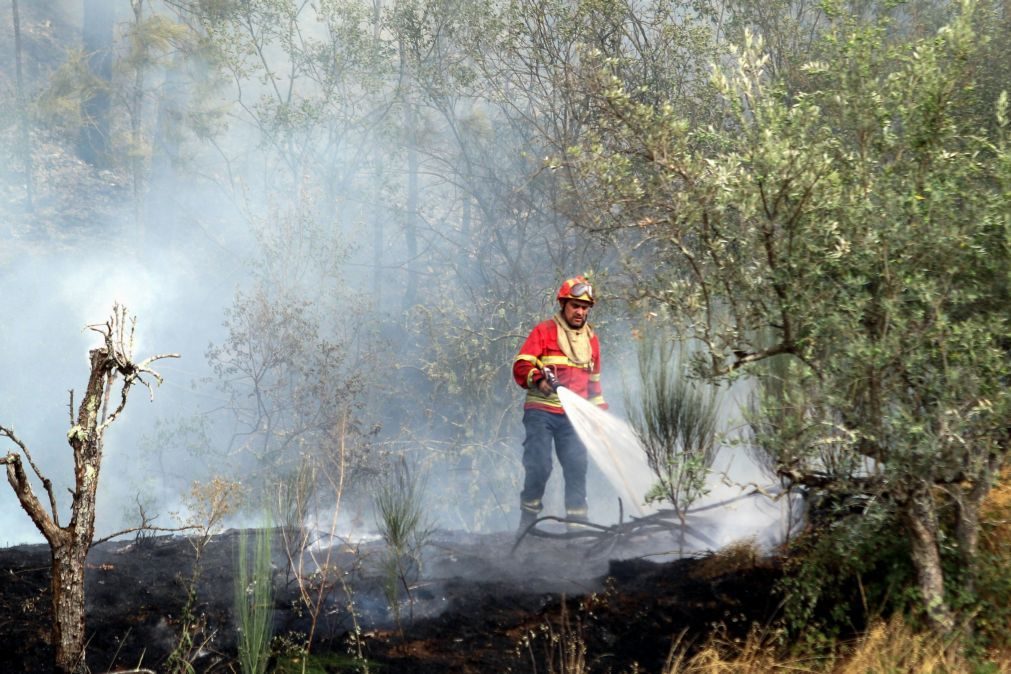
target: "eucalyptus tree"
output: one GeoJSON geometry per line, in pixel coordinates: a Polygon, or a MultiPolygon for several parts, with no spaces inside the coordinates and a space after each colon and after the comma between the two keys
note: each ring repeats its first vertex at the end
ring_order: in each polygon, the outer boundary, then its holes
{"type": "Polygon", "coordinates": [[[908,547],[923,615],[941,632],[955,626],[950,591],[974,571],[979,507],[1007,457],[1011,412],[1008,315],[1011,217],[1007,95],[1003,93],[986,111],[995,121],[972,115],[978,71],[972,66],[982,40],[974,25],[973,5],[967,2],[934,37],[903,39],[887,25],[835,16],[822,47],[825,58],[805,65],[806,88],[789,92],[769,72],[769,59],[759,39],[747,39],[731,63],[715,70],[724,121],[720,126],[692,126],[673,106],[640,104],[614,77],[602,77],[598,95],[604,122],[571,161],[615,226],[649,241],[656,274],[648,290],[678,317],[686,336],[704,347],[695,365],[699,373],[715,379],[738,377],[771,358],[785,359],[790,404],[765,408],[763,445],[772,451],[781,475],[807,489],[860,497],[862,516],[889,519],[908,547]],[[941,564],[945,524],[938,513],[948,503],[953,507],[958,570],[941,564]]]}

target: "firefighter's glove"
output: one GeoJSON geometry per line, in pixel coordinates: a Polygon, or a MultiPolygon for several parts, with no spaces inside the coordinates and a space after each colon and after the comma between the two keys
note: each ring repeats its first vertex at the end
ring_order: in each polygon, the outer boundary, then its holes
{"type": "Polygon", "coordinates": [[[543,368],[542,373],[543,377],[537,382],[539,390],[546,396],[550,396],[556,392],[559,384],[557,377],[553,371],[548,368],[543,368]]]}

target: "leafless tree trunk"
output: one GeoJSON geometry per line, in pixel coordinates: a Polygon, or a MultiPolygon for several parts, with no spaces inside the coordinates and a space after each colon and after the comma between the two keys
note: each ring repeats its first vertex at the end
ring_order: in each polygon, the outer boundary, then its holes
{"type": "Polygon", "coordinates": [[[0,437],[6,437],[20,449],[20,453],[12,451],[0,459],[0,464],[6,465],[8,479],[22,507],[45,538],[51,549],[52,634],[54,649],[54,670],[63,673],[86,673],[85,652],[84,575],[86,558],[94,537],[96,498],[105,431],[124,409],[130,388],[137,382],[150,388],[143,375],[150,375],[160,383],[161,377],[147,367],[156,359],[178,356],[171,354],[154,356],[138,364],[132,361],[133,326],[127,332],[125,310],[117,306],[109,322],[91,328],[103,335],[105,346],[90,351],[91,371],[85,393],[67,436],[73,452],[75,477],[70,520],[66,526],[61,526],[52,482],[40,472],[27,446],[8,427],[0,426],[0,437]],[[24,458],[43,485],[49,500],[49,511],[34,493],[23,463],[24,458]],[[122,377],[119,399],[110,412],[110,395],[116,377],[122,377]]]}

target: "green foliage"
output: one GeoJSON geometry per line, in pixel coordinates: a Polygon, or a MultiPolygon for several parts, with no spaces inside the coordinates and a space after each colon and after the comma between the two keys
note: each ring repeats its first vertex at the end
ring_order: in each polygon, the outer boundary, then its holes
{"type": "Polygon", "coordinates": [[[911,586],[913,574],[907,543],[894,535],[897,514],[894,509],[875,502],[827,500],[813,504],[811,516],[816,526],[791,543],[788,550],[788,567],[777,588],[783,598],[783,624],[789,635],[814,652],[831,647],[837,639],[849,637],[867,628],[875,618],[908,608],[916,597],[903,589],[911,586]]]}
{"type": "Polygon", "coordinates": [[[246,531],[239,534],[235,578],[235,605],[238,642],[239,661],[243,674],[262,674],[266,669],[270,655],[273,626],[273,596],[271,552],[271,530],[268,525],[256,530],[251,568],[246,531]]]}
{"type": "Polygon", "coordinates": [[[963,598],[972,604],[965,607],[976,613],[975,625],[980,643],[985,648],[1006,648],[1008,629],[1011,624],[1011,567],[1008,563],[1011,554],[1006,543],[1001,543],[999,550],[985,549],[979,554],[974,594],[963,598]]]}
{"type": "Polygon", "coordinates": [[[705,494],[705,483],[718,449],[717,428],[719,404],[715,387],[705,382],[690,380],[684,371],[686,360],[684,346],[678,347],[670,335],[650,331],[637,342],[639,390],[638,405],[626,404],[631,424],[644,448],[649,464],[659,481],[646,496],[647,502],[658,500],[670,502],[682,518],[694,501],[705,494]]]}
{"type": "Polygon", "coordinates": [[[804,65],[804,89],[788,91],[775,76],[762,40],[749,34],[730,65],[715,70],[714,83],[722,97],[723,125],[693,129],[675,106],[643,106],[613,78],[604,97],[613,115],[572,160],[600,198],[599,213],[633,223],[654,242],[652,294],[686,325],[705,350],[695,363],[698,373],[717,378],[736,376],[773,355],[791,359],[783,386],[791,390],[789,404],[768,408],[765,446],[773,450],[778,467],[795,481],[894,500],[905,512],[896,522],[914,546],[925,610],[946,625],[943,592],[929,580],[940,559],[932,484],[951,484],[959,499],[978,498],[1009,449],[1005,421],[1011,414],[1008,302],[1011,261],[1011,169],[1004,121],[990,134],[986,120],[972,116],[976,73],[970,67],[979,46],[970,2],[933,37],[889,41],[889,25],[838,16],[826,27],[820,59],[804,65]]]}
{"type": "Polygon", "coordinates": [[[332,672],[359,672],[382,671],[381,667],[373,664],[363,663],[360,659],[337,653],[322,653],[324,654],[296,655],[278,658],[277,664],[274,670],[274,674],[328,674],[332,672]]]}
{"type": "Polygon", "coordinates": [[[402,589],[408,600],[412,601],[411,586],[420,576],[423,550],[433,530],[425,518],[424,485],[416,473],[411,472],[405,463],[401,462],[395,466],[388,481],[381,485],[375,499],[378,529],[387,547],[382,563],[384,574],[384,591],[396,620],[400,621],[400,598],[402,589]]]}
{"type": "Polygon", "coordinates": [[[984,502],[980,515],[980,543],[976,566],[970,569],[963,568],[957,554],[950,550],[946,558],[947,572],[962,581],[952,589],[952,603],[974,616],[974,632],[969,635],[968,645],[978,654],[998,652],[1004,654],[1008,652],[1008,634],[1011,627],[1011,537],[1008,532],[1011,521],[1011,486],[1007,481],[1008,473],[1006,468],[984,502]]]}
{"type": "MultiPolygon", "coordinates": [[[[426,473],[452,475],[452,488],[432,495],[430,507],[441,512],[440,520],[468,530],[485,528],[500,515],[503,503],[514,504],[521,470],[515,450],[518,416],[517,388],[511,383],[511,365],[517,349],[522,342],[524,326],[516,304],[510,298],[496,296],[450,299],[451,289],[447,287],[440,295],[443,301],[419,308],[411,328],[418,343],[425,345],[419,356],[419,365],[436,404],[406,411],[402,419],[411,436],[426,435],[422,451],[412,457],[426,473]]],[[[404,401],[414,402],[410,392],[397,389],[393,393],[405,396],[404,401]]]]}

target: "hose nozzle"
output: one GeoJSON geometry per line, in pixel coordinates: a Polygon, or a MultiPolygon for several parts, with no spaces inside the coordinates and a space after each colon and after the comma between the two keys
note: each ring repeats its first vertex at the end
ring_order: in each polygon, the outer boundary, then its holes
{"type": "Polygon", "coordinates": [[[553,392],[556,392],[560,385],[560,383],[554,371],[548,367],[543,367],[542,371],[545,380],[551,388],[553,392]]]}

